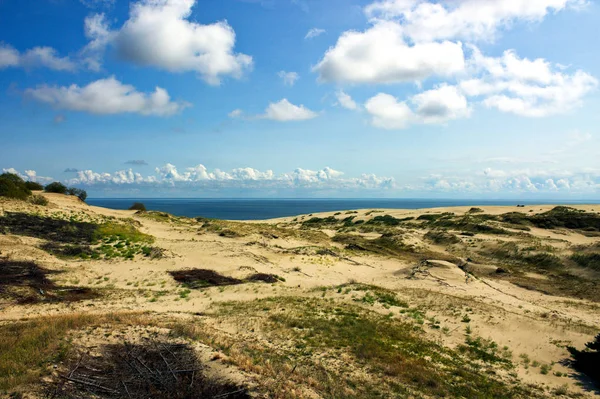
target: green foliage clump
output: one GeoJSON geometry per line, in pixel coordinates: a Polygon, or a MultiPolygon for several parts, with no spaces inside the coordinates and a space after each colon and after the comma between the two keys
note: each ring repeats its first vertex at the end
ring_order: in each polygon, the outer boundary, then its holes
{"type": "Polygon", "coordinates": [[[129,210],[144,211],[144,212],[147,210],[144,204],[140,202],[134,202],[134,203],[129,209],[129,210]]]}
{"type": "Polygon", "coordinates": [[[578,371],[585,374],[594,381],[598,388],[600,388],[600,364],[600,334],[598,334],[593,341],[586,344],[586,350],[581,351],[573,347],[566,347],[571,355],[572,359],[570,363],[573,368],[578,371]]]}
{"type": "Polygon", "coordinates": [[[26,183],[22,178],[15,174],[9,173],[3,173],[0,177],[0,196],[10,198],[24,200],[28,198],[31,194],[31,190],[26,187],[26,183]]]}
{"type": "Polygon", "coordinates": [[[368,224],[382,224],[388,226],[396,226],[401,224],[399,223],[406,221],[414,219],[413,217],[401,218],[403,219],[396,218],[390,215],[386,215],[382,216],[377,216],[365,223],[368,224]]]}
{"type": "Polygon", "coordinates": [[[336,224],[340,222],[338,219],[333,216],[330,216],[325,218],[313,217],[303,222],[303,225],[308,226],[313,226],[323,224],[336,224]]]}
{"type": "Polygon", "coordinates": [[[77,188],[72,187],[67,189],[66,194],[78,197],[80,200],[85,202],[85,201],[87,198],[87,193],[85,190],[77,188]]]}
{"type": "Polygon", "coordinates": [[[424,237],[429,240],[436,244],[445,245],[456,244],[462,242],[456,235],[442,231],[434,230],[426,233],[424,237]]]}
{"type": "Polygon", "coordinates": [[[558,206],[547,212],[540,214],[530,216],[529,219],[536,227],[547,229],[561,228],[586,230],[595,231],[600,231],[600,215],[564,206],[558,206]]]}
{"type": "Polygon", "coordinates": [[[51,193],[66,194],[68,187],[63,184],[59,182],[54,182],[45,186],[45,191],[51,193]]]}
{"type": "Polygon", "coordinates": [[[44,186],[41,184],[36,182],[28,181],[24,183],[26,184],[25,185],[29,190],[34,191],[40,191],[44,190],[44,186]]]}

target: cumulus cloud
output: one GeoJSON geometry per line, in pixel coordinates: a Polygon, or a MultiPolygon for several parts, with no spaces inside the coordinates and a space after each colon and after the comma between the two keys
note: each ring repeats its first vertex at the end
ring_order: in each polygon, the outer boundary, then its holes
{"type": "Polygon", "coordinates": [[[456,86],[450,86],[443,83],[440,87],[421,93],[412,97],[411,101],[416,107],[416,116],[424,123],[444,123],[450,120],[469,117],[471,113],[471,109],[468,104],[466,97],[461,93],[456,86]]]}
{"type": "Polygon", "coordinates": [[[9,173],[17,175],[26,181],[29,181],[41,183],[48,183],[53,181],[53,178],[49,177],[42,176],[38,176],[36,171],[32,170],[26,170],[22,173],[14,168],[6,168],[2,169],[2,173],[9,173]]]}
{"type": "Polygon", "coordinates": [[[414,120],[414,114],[405,101],[400,102],[392,95],[380,93],[369,99],[365,104],[365,108],[372,118],[372,125],[380,128],[392,130],[393,129],[404,129],[414,120]]]}
{"type": "Polygon", "coordinates": [[[508,50],[500,57],[486,57],[477,48],[473,47],[473,55],[470,61],[470,67],[473,71],[475,77],[460,82],[460,87],[465,94],[476,97],[483,97],[483,104],[488,107],[497,109],[501,111],[529,117],[543,117],[567,112],[581,105],[583,97],[596,89],[598,85],[598,80],[592,76],[580,70],[568,75],[565,69],[550,63],[543,59],[530,60],[526,58],[520,58],[513,50],[508,50]]]}
{"type": "Polygon", "coordinates": [[[339,89],[336,93],[336,96],[338,104],[344,108],[351,110],[357,110],[358,106],[356,102],[352,99],[352,97],[343,91],[339,89]]]}
{"type": "Polygon", "coordinates": [[[330,48],[319,63],[313,67],[313,72],[319,73],[319,80],[325,82],[368,83],[372,84],[420,81],[433,75],[444,77],[450,77],[465,70],[465,62],[462,44],[448,41],[408,44],[403,37],[404,30],[400,24],[394,22],[382,21],[363,32],[351,31],[344,32],[337,41],[336,45],[330,48]]]}
{"type": "Polygon", "coordinates": [[[83,87],[75,85],[59,87],[55,86],[41,85],[34,89],[28,89],[24,92],[37,101],[49,104],[58,109],[88,112],[95,114],[137,113],[143,115],[169,116],[178,113],[190,105],[183,102],[172,102],[166,90],[158,87],[151,93],[138,92],[133,86],[124,84],[114,78],[114,77],[98,80],[83,87]]]}
{"type": "Polygon", "coordinates": [[[311,28],[307,33],[305,37],[306,40],[310,39],[315,38],[327,32],[326,31],[326,30],[318,28],[311,28]]]}
{"type": "Polygon", "coordinates": [[[448,39],[485,40],[492,40],[501,28],[508,27],[517,21],[541,21],[547,14],[584,5],[587,0],[513,0],[509,1],[487,0],[460,0],[440,2],[434,2],[422,0],[382,0],[369,5],[364,9],[369,18],[401,21],[407,37],[416,42],[425,42],[448,39]]]}
{"type": "Polygon", "coordinates": [[[313,68],[321,82],[368,84],[416,83],[420,89],[427,78],[435,78],[445,83],[403,101],[382,93],[367,101],[375,125],[391,129],[403,128],[412,123],[444,123],[453,119],[468,117],[473,112],[468,103],[471,99],[489,108],[529,117],[542,117],[567,112],[581,105],[583,98],[598,87],[598,80],[581,69],[571,73],[568,66],[553,64],[542,58],[531,60],[520,57],[510,49],[499,57],[484,56],[473,43],[484,40],[492,40],[498,32],[519,21],[541,21],[549,14],[586,5],[588,0],[516,0],[512,1],[480,0],[435,1],[431,0],[378,0],[364,8],[370,25],[365,31],[345,31],[313,68]]]}
{"type": "Polygon", "coordinates": [[[130,160],[124,163],[126,164],[140,166],[146,166],[149,164],[144,160],[130,160]]]}
{"type": "Polygon", "coordinates": [[[271,103],[267,108],[264,115],[260,116],[262,118],[283,122],[292,121],[301,121],[316,118],[318,114],[302,105],[296,106],[284,98],[280,101],[276,103],[271,103]]]}
{"type": "Polygon", "coordinates": [[[35,47],[23,53],[6,44],[0,43],[0,69],[11,67],[34,68],[46,68],[58,71],[67,71],[72,72],[77,69],[77,65],[68,57],[60,57],[55,49],[48,47],[35,47]]]}
{"type": "Polygon", "coordinates": [[[119,171],[114,173],[99,173],[89,170],[78,172],[76,178],[68,180],[68,184],[79,185],[127,185],[158,186],[163,185],[174,186],[222,188],[259,188],[285,189],[289,188],[326,189],[389,189],[394,187],[394,178],[380,177],[370,174],[364,174],[359,177],[345,178],[344,173],[328,167],[318,170],[313,170],[298,168],[291,172],[278,175],[271,170],[262,171],[249,167],[237,168],[227,172],[219,169],[209,170],[202,164],[181,169],[172,164],[168,163],[155,169],[155,176],[143,176],[130,170],[119,171]]]}
{"type": "Polygon", "coordinates": [[[438,87],[413,96],[407,101],[400,101],[395,97],[385,93],[381,93],[369,99],[365,104],[365,108],[372,119],[372,125],[378,127],[391,130],[407,128],[411,124],[442,124],[454,119],[465,118],[471,116],[471,109],[465,96],[454,86],[443,84],[438,87]]]}
{"type": "Polygon", "coordinates": [[[450,176],[438,175],[427,178],[421,188],[426,191],[434,191],[452,193],[470,193],[498,195],[499,192],[505,195],[523,194],[536,195],[545,195],[558,193],[563,195],[576,194],[580,195],[587,194],[596,194],[600,189],[600,170],[579,170],[575,171],[539,169],[505,170],[486,168],[482,172],[468,175],[450,176]]]}
{"type": "Polygon", "coordinates": [[[252,67],[253,61],[251,56],[234,51],[236,36],[234,29],[225,21],[203,25],[189,20],[196,0],[142,0],[131,5],[129,18],[119,29],[111,30],[102,16],[94,16],[86,21],[86,31],[91,40],[88,50],[92,64],[98,66],[99,60],[98,54],[108,45],[113,46],[119,58],[143,66],[152,66],[172,72],[197,72],[201,78],[211,85],[219,85],[223,77],[229,76],[239,78],[252,67]]]}
{"type": "Polygon", "coordinates": [[[277,74],[282,80],[285,86],[293,86],[299,78],[299,74],[295,72],[291,72],[281,71],[277,74]]]}

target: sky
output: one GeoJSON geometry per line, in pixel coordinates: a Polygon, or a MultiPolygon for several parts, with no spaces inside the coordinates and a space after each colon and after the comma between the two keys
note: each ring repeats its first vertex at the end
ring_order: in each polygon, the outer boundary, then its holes
{"type": "Polygon", "coordinates": [[[598,199],[600,189],[600,99],[599,2],[593,0],[139,0],[0,0],[0,169],[42,183],[57,181],[86,189],[91,197],[233,197],[565,199],[576,200],[598,199]]]}

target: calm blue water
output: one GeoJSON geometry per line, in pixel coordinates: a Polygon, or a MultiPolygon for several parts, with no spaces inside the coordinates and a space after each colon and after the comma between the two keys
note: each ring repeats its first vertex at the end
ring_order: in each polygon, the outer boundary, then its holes
{"type": "MultiPolygon", "coordinates": [[[[196,217],[200,216],[210,218],[233,220],[258,220],[322,212],[362,209],[388,208],[393,209],[412,209],[454,206],[469,206],[533,204],[554,203],[545,201],[499,200],[495,201],[483,200],[450,200],[428,199],[155,199],[145,199],[88,199],[87,204],[114,209],[127,209],[136,201],[144,203],[148,210],[167,212],[177,216],[196,217]]],[[[570,203],[561,200],[561,204],[570,203]]]]}

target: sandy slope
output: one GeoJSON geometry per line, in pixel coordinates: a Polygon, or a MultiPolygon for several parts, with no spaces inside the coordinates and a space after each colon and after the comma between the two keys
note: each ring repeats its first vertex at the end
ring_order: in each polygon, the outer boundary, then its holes
{"type": "MultiPolygon", "coordinates": [[[[280,249],[303,247],[314,243],[289,238],[268,238],[256,235],[237,238],[227,238],[208,233],[199,234],[197,225],[181,223],[166,223],[139,216],[132,211],[119,211],[89,206],[71,197],[52,194],[43,194],[52,202],[49,207],[35,207],[16,202],[2,202],[0,214],[6,211],[35,211],[45,214],[60,212],[133,219],[140,223],[140,230],[155,237],[155,245],[166,250],[168,257],[156,260],[138,259],[131,261],[92,261],[60,260],[37,248],[38,239],[0,234],[0,250],[2,255],[22,259],[34,259],[50,269],[67,270],[56,278],[62,282],[74,282],[82,286],[111,288],[113,293],[103,300],[69,304],[19,305],[0,303],[0,320],[7,321],[47,314],[51,315],[82,310],[93,312],[133,309],[174,315],[206,312],[212,303],[220,301],[245,300],[277,295],[298,295],[315,296],[314,288],[341,284],[353,281],[381,286],[395,291],[412,305],[426,305],[428,317],[434,317],[447,327],[447,333],[431,330],[431,338],[453,346],[463,342],[465,325],[460,318],[468,312],[474,334],[497,341],[500,347],[507,346],[513,353],[514,362],[519,363],[519,354],[528,354],[532,361],[548,364],[565,359],[567,352],[561,345],[567,343],[580,347],[591,340],[600,319],[600,306],[586,301],[550,296],[520,288],[504,281],[488,279],[467,279],[464,272],[451,263],[432,259],[425,273],[417,273],[413,279],[407,279],[416,265],[396,259],[365,255],[342,259],[325,255],[309,256],[284,254],[280,249]],[[192,292],[187,300],[180,300],[178,293],[179,287],[166,272],[191,267],[211,269],[228,276],[243,277],[251,272],[272,273],[284,277],[286,282],[275,285],[243,285],[192,292]],[[140,292],[168,292],[153,301],[140,292]]],[[[594,396],[577,386],[575,377],[553,375],[557,372],[570,374],[570,370],[556,363],[548,374],[541,374],[538,368],[519,366],[516,371],[524,381],[555,387],[567,384],[570,390],[588,397],[594,396]]],[[[460,214],[468,211],[471,207],[457,207],[420,210],[391,210],[366,216],[370,210],[359,211],[357,217],[366,219],[379,214],[387,214],[400,218],[430,213],[453,212],[460,214]]],[[[540,237],[558,239],[566,245],[587,244],[600,240],[577,234],[534,229],[531,233],[540,237]]],[[[500,214],[517,210],[526,213],[547,211],[554,206],[542,205],[518,209],[514,207],[481,207],[487,214],[500,214]]],[[[309,216],[265,221],[270,224],[286,223],[310,217],[309,216]]],[[[579,205],[574,207],[588,211],[600,210],[598,205],[579,205]]],[[[432,247],[416,234],[412,239],[421,245],[432,247]]],[[[332,216],[334,212],[313,215],[321,217],[332,216]]]]}

